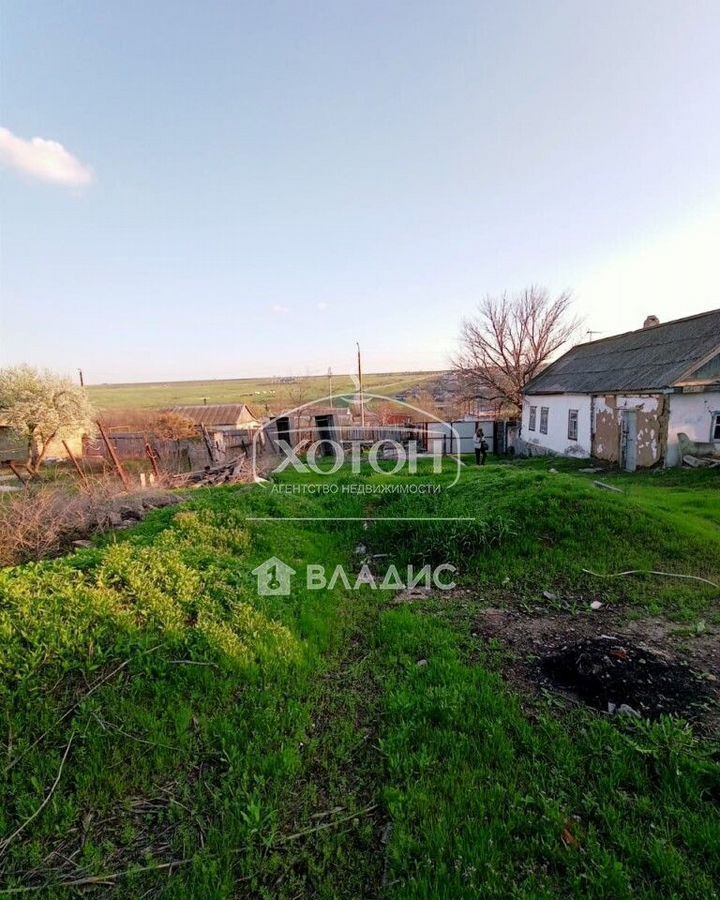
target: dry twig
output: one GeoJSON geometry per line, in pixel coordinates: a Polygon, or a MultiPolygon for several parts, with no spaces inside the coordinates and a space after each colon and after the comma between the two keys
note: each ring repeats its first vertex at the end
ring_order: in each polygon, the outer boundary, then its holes
{"type": "Polygon", "coordinates": [[[282,838],[276,844],[276,846],[281,846],[303,837],[326,829],[335,827],[360,816],[366,815],[377,808],[377,804],[373,803],[360,810],[358,810],[347,815],[316,826],[299,831],[282,838]]]}
{"type": "Polygon", "coordinates": [[[588,569],[582,569],[582,571],[593,576],[603,578],[613,578],[637,574],[676,578],[690,580],[695,580],[707,584],[716,588],[720,588],[720,585],[708,579],[698,576],[673,573],[651,570],[629,570],[617,573],[598,573],[588,569]]]}
{"type": "Polygon", "coordinates": [[[51,887],[78,887],[96,885],[111,884],[118,879],[130,875],[153,871],[170,870],[191,863],[191,858],[174,860],[169,862],[132,868],[120,871],[93,876],[87,876],[69,880],[52,882],[34,886],[24,886],[2,890],[1,893],[5,895],[44,891],[51,887]]]}
{"type": "Polygon", "coordinates": [[[103,729],[108,729],[117,733],[129,739],[145,745],[176,751],[181,749],[176,746],[152,741],[138,737],[130,733],[125,731],[118,726],[101,718],[93,713],[93,717],[103,729]]]}
{"type": "MultiPolygon", "coordinates": [[[[132,660],[138,657],[133,657],[124,661],[112,671],[95,682],[91,688],[44,732],[4,768],[3,774],[7,773],[51,732],[74,712],[87,699],[104,684],[129,665],[132,660]]],[[[146,655],[162,647],[161,643],[137,656],[146,655]]]]}
{"type": "Polygon", "coordinates": [[[74,737],[74,732],[72,732],[64,752],[58,772],[52,786],[44,799],[37,809],[10,835],[0,843],[0,855],[4,855],[12,841],[23,832],[28,825],[40,814],[50,801],[60,781],[66,760],[68,756],[74,737]]]}

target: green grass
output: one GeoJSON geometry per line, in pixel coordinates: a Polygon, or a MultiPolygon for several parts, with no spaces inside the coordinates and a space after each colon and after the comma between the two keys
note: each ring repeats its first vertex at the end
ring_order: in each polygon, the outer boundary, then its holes
{"type": "MultiPolygon", "coordinates": [[[[170,521],[170,513],[157,514],[113,544],[63,560],[6,571],[0,580],[2,652],[0,666],[5,744],[0,830],[6,837],[34,811],[56,774],[71,735],[73,742],[62,779],[51,803],[28,833],[11,843],[3,860],[3,887],[64,879],[63,856],[70,857],[89,875],[158,864],[177,857],[194,861],[178,874],[173,890],[187,897],[229,893],[238,878],[253,880],[279,822],[278,798],[302,765],[302,742],[310,723],[308,701],[325,652],[336,643],[338,595],[307,595],[301,586],[291,598],[258,600],[251,569],[272,554],[278,540],[289,565],[313,559],[338,560],[342,534],[278,525],[248,531],[245,515],[277,513],[284,503],[267,495],[227,489],[201,494],[170,521]]],[[[135,897],[152,875],[129,876],[122,888],[135,897]]]]}
{"type": "Polygon", "coordinates": [[[631,569],[657,569],[720,581],[720,476],[685,472],[664,477],[648,473],[614,479],[623,487],[623,495],[595,488],[592,476],[578,475],[573,464],[554,474],[544,460],[464,468],[459,483],[451,487],[454,471],[432,478],[428,465],[414,476],[367,476],[371,482],[440,483],[447,489],[431,494],[376,494],[368,501],[373,515],[391,520],[373,522],[367,537],[371,543],[395,554],[401,563],[453,562],[463,579],[475,585],[498,585],[508,581],[515,592],[538,596],[546,589],[557,588],[572,594],[596,593],[611,602],[625,600],[650,611],[685,620],[703,610],[719,621],[715,588],[695,582],[650,576],[619,579],[594,578],[583,571],[589,569],[604,575],[631,569]],[[452,521],[453,517],[472,521],[452,521]]]}
{"type": "Polygon", "coordinates": [[[459,651],[457,636],[448,628],[410,610],[388,612],[382,618],[377,656],[386,690],[382,748],[387,760],[388,780],[385,796],[395,826],[389,850],[392,896],[414,898],[457,897],[546,897],[715,896],[720,877],[720,819],[714,806],[720,787],[718,768],[679,723],[663,722],[651,727],[620,728],[606,720],[580,712],[559,722],[546,712],[529,722],[517,697],[506,690],[500,678],[481,665],[467,665],[459,651]],[[419,658],[428,659],[427,667],[416,666],[419,658]]]}
{"type": "MultiPolygon", "coordinates": [[[[452,472],[401,477],[365,473],[360,480],[366,486],[437,484],[447,488],[431,495],[344,492],[358,480],[344,470],[324,480],[337,494],[280,494],[268,488],[218,488],[194,492],[188,505],[155,513],[138,528],[109,537],[73,557],[0,572],[0,697],[2,701],[0,842],[28,822],[0,857],[0,889],[43,887],[42,896],[73,896],[72,878],[120,873],[111,885],[119,897],[393,897],[715,896],[720,877],[720,775],[715,748],[680,722],[629,723],[581,710],[560,715],[550,699],[537,698],[531,709],[501,680],[486,644],[468,645],[468,617],[485,591],[507,592],[538,603],[545,588],[581,603],[591,597],[687,622],[717,622],[717,590],[703,584],[650,577],[599,580],[583,572],[657,568],[720,580],[719,477],[705,472],[599,476],[622,488],[623,494],[600,492],[575,464],[535,462],[463,468],[460,483],[449,489],[452,472]],[[467,615],[435,610],[393,606],[387,592],[309,591],[297,577],[290,597],[258,598],[252,568],[274,554],[301,572],[306,562],[359,569],[361,543],[389,564],[452,562],[466,591],[467,615]],[[251,521],[249,516],[358,516],[359,522],[251,521]],[[60,779],[46,806],[31,820],[56,779],[67,749],[60,779]],[[416,521],[433,514],[447,521],[416,521]],[[157,867],[179,860],[172,872],[157,867]]],[[[282,482],[300,486],[309,479],[287,472],[282,482]]]]}
{"type": "MultiPolygon", "coordinates": [[[[88,385],[88,391],[92,402],[98,409],[134,409],[159,408],[176,405],[200,405],[206,400],[209,404],[246,403],[262,408],[266,401],[270,403],[284,397],[288,391],[298,391],[298,384],[282,384],[271,378],[241,378],[194,381],[104,384],[88,385]]],[[[380,392],[386,390],[395,393],[418,385],[440,374],[436,372],[399,372],[395,373],[372,373],[364,376],[364,386],[366,390],[380,392]]],[[[298,379],[308,396],[301,403],[329,395],[329,382],[327,376],[309,376],[298,379]]],[[[333,379],[333,393],[354,392],[354,384],[349,375],[336,375],[333,379]]]]}

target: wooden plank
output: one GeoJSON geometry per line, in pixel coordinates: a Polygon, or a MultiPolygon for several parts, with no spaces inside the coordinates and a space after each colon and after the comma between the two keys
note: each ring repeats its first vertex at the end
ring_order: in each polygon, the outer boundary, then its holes
{"type": "Polygon", "coordinates": [[[111,458],[115,468],[125,487],[129,491],[131,487],[127,474],[123,468],[114,447],[107,434],[101,422],[98,419],[97,423],[101,436],[111,458]]]}
{"type": "Polygon", "coordinates": [[[66,441],[63,438],[62,443],[64,448],[85,487],[88,488],[88,482],[85,473],[81,468],[78,461],[66,441]]]}

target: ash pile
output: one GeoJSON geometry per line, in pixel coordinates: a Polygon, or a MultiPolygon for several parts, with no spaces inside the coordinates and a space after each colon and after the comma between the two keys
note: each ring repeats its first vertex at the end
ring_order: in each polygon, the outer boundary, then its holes
{"type": "Polygon", "coordinates": [[[587,704],[604,712],[624,714],[653,719],[665,714],[694,718],[702,712],[702,708],[709,698],[708,686],[690,666],[667,655],[618,635],[602,635],[566,645],[544,657],[541,663],[543,673],[556,685],[572,691],[587,704]]]}

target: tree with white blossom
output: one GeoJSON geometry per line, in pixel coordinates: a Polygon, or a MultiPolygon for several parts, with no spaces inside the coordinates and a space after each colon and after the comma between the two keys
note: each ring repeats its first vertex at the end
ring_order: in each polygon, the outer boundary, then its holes
{"type": "Polygon", "coordinates": [[[52,442],[74,436],[79,432],[93,433],[95,413],[84,388],[73,383],[70,379],[45,370],[40,370],[27,365],[0,369],[0,423],[12,430],[26,446],[26,468],[32,476],[36,476],[52,442]]]}

